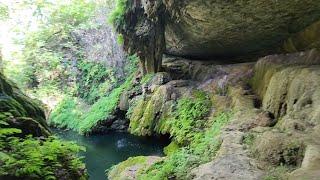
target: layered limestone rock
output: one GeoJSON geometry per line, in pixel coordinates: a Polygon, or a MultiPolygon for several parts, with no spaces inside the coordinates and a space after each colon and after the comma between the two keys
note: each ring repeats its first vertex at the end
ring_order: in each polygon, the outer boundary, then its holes
{"type": "Polygon", "coordinates": [[[0,119],[7,122],[10,127],[17,128],[22,130],[22,134],[19,134],[22,136],[30,134],[34,136],[48,136],[50,133],[47,125],[45,121],[45,116],[44,112],[36,102],[22,93],[13,83],[9,81],[0,73],[0,119]]]}
{"type": "Polygon", "coordinates": [[[224,127],[220,135],[222,143],[216,156],[212,161],[195,168],[191,171],[192,179],[199,180],[222,179],[226,179],[235,180],[239,179],[258,180],[263,178],[265,174],[264,171],[259,168],[258,163],[254,158],[250,157],[243,141],[246,132],[247,130],[256,126],[268,126],[267,124],[259,125],[255,123],[262,120],[261,118],[257,119],[258,114],[262,111],[255,108],[255,97],[246,90],[239,86],[241,81],[237,81],[237,87],[230,85],[229,90],[230,105],[235,110],[235,114],[228,125],[224,127]]]}

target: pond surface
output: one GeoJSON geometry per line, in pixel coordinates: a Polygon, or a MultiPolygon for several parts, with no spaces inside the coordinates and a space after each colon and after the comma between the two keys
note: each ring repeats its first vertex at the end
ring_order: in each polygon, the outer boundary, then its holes
{"type": "Polygon", "coordinates": [[[145,155],[152,155],[163,156],[163,148],[168,144],[168,140],[162,140],[158,138],[143,138],[134,136],[127,133],[117,133],[115,132],[103,135],[82,136],[73,131],[67,131],[63,130],[53,129],[54,134],[64,140],[74,141],[78,144],[86,148],[86,152],[80,154],[85,157],[84,159],[89,175],[89,180],[103,180],[107,179],[105,174],[105,170],[109,168],[113,165],[125,160],[130,157],[134,156],[145,155]]]}

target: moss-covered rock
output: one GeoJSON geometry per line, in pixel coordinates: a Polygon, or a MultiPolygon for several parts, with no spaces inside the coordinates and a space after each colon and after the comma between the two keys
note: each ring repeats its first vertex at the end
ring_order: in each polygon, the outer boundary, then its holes
{"type": "Polygon", "coordinates": [[[136,179],[138,174],[143,170],[148,168],[149,167],[153,164],[162,160],[162,158],[155,156],[138,156],[136,157],[132,157],[111,168],[111,169],[108,173],[108,178],[111,180],[132,180],[136,179]]]}
{"type": "Polygon", "coordinates": [[[49,136],[50,132],[46,123],[44,111],[40,108],[40,104],[23,94],[17,87],[17,86],[5,78],[3,74],[0,73],[0,116],[1,120],[7,121],[11,127],[18,128],[22,130],[22,135],[31,134],[35,136],[49,136]]]}

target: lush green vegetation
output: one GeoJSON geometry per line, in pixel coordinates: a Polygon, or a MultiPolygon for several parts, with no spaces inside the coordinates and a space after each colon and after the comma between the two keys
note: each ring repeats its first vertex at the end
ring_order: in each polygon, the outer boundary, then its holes
{"type": "Polygon", "coordinates": [[[212,119],[210,124],[208,128],[202,131],[192,132],[192,136],[188,135],[190,138],[190,144],[175,151],[169,154],[165,160],[160,162],[153,165],[148,169],[140,173],[139,179],[167,179],[170,177],[175,177],[178,179],[186,179],[186,176],[191,169],[199,165],[207,162],[213,159],[222,142],[218,138],[222,127],[231,119],[232,113],[228,112],[220,114],[212,119]]]}
{"type": "Polygon", "coordinates": [[[178,100],[177,110],[174,112],[173,117],[169,120],[165,121],[166,123],[165,127],[169,128],[172,136],[177,143],[183,145],[189,144],[198,134],[198,133],[202,131],[206,122],[206,118],[211,108],[211,102],[208,97],[204,92],[200,91],[195,91],[192,98],[183,98],[178,100]]]}
{"type": "Polygon", "coordinates": [[[50,120],[49,122],[50,124],[60,128],[65,128],[72,129],[76,130],[78,127],[80,123],[79,121],[81,116],[81,112],[78,107],[79,107],[79,103],[77,98],[68,96],[63,99],[56,107],[50,115],[50,120]]]}
{"type": "Polygon", "coordinates": [[[111,14],[109,18],[109,22],[113,24],[117,27],[118,25],[122,24],[124,16],[124,14],[126,10],[127,0],[116,0],[116,5],[111,14]]]}
{"type": "Polygon", "coordinates": [[[111,70],[109,70],[103,65],[97,62],[87,62],[83,61],[78,64],[79,73],[78,78],[77,84],[76,82],[77,89],[77,93],[78,97],[84,99],[87,103],[92,104],[105,95],[111,87],[112,84],[116,83],[116,80],[115,80],[111,70]]]}
{"type": "MultiPolygon", "coordinates": [[[[81,133],[90,133],[91,130],[96,127],[100,121],[108,120],[108,117],[113,113],[117,106],[122,92],[131,88],[134,75],[133,74],[137,68],[137,56],[133,55],[128,57],[128,63],[127,72],[131,74],[125,81],[119,85],[108,92],[103,91],[100,94],[100,98],[90,106],[86,105],[81,99],[73,97],[66,97],[56,108],[51,114],[50,119],[50,123],[55,125],[59,127],[63,127],[75,130],[81,133]]],[[[88,81],[93,80],[93,81],[99,79],[92,75],[88,75],[88,81]]],[[[97,87],[93,87],[93,91],[100,90],[101,85],[105,85],[97,83],[97,87]]],[[[91,73],[95,73],[95,71],[91,71],[91,73]]],[[[99,75],[98,77],[103,77],[99,75]]],[[[90,84],[87,85],[90,86],[90,84]]]]}
{"type": "Polygon", "coordinates": [[[74,30],[92,27],[93,25],[89,20],[93,15],[95,7],[95,3],[90,3],[84,0],[73,0],[68,3],[64,2],[55,3],[53,4],[43,0],[43,4],[38,4],[39,11],[34,12],[40,17],[38,20],[39,27],[34,31],[27,30],[29,31],[25,32],[25,38],[21,40],[20,44],[25,45],[21,57],[21,61],[25,63],[20,67],[23,74],[19,74],[19,77],[15,76],[15,67],[11,70],[7,68],[7,76],[15,79],[19,83],[20,87],[40,89],[46,89],[49,95],[53,91],[65,91],[70,92],[70,88],[74,86],[72,81],[69,79],[76,79],[76,72],[72,71],[74,64],[74,59],[81,61],[83,57],[81,48],[79,47],[75,38],[71,34],[74,30]]]}
{"type": "Polygon", "coordinates": [[[28,136],[24,138],[17,137],[21,133],[21,129],[10,128],[5,120],[6,119],[0,119],[0,178],[6,179],[12,177],[24,179],[48,179],[52,180],[62,178],[70,178],[85,179],[85,174],[84,165],[79,157],[76,156],[77,153],[85,149],[71,142],[66,142],[59,140],[54,137],[50,137],[46,139],[39,139],[28,136]]]}

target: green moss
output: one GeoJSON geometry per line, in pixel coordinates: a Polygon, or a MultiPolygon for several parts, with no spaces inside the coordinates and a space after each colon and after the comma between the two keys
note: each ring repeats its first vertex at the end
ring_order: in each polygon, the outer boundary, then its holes
{"type": "Polygon", "coordinates": [[[145,156],[139,156],[135,157],[131,157],[117,165],[112,167],[108,170],[107,171],[108,177],[113,180],[119,180],[121,179],[120,174],[127,168],[135,165],[144,166],[147,164],[147,159],[149,159],[145,156]]]}
{"type": "Polygon", "coordinates": [[[153,93],[152,97],[146,97],[145,99],[141,99],[134,108],[132,115],[130,119],[129,131],[134,134],[139,135],[151,135],[155,131],[155,127],[157,123],[157,119],[156,115],[161,111],[164,105],[165,100],[164,98],[164,94],[165,92],[163,88],[159,88],[153,93]]]}
{"type": "Polygon", "coordinates": [[[41,129],[44,136],[48,135],[49,131],[47,125],[45,121],[45,116],[43,111],[38,103],[34,100],[30,98],[25,95],[17,88],[15,84],[7,80],[0,72],[0,112],[6,113],[10,114],[11,124],[13,126],[17,126],[19,125],[21,129],[23,124],[27,129],[29,126],[35,126],[33,133],[32,130],[24,129],[23,128],[23,132],[29,132],[37,136],[42,135],[35,131],[41,129]],[[31,122],[26,124],[26,121],[31,122]]]}
{"type": "Polygon", "coordinates": [[[176,142],[172,141],[169,145],[164,148],[164,151],[165,155],[169,155],[174,153],[175,152],[179,149],[179,146],[176,142]]]}
{"type": "Polygon", "coordinates": [[[255,135],[252,133],[248,133],[244,135],[243,143],[249,146],[252,146],[254,142],[255,138],[255,135]]]}

